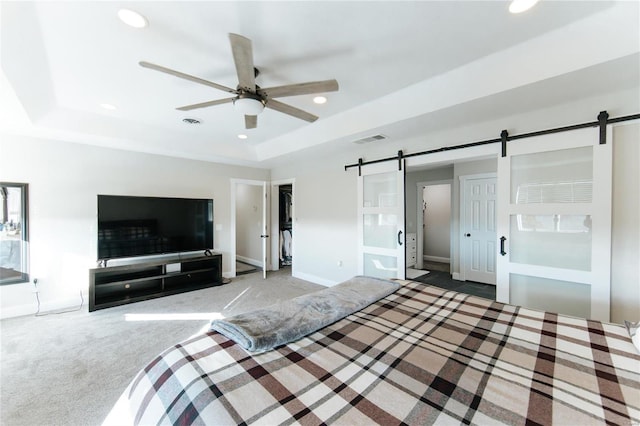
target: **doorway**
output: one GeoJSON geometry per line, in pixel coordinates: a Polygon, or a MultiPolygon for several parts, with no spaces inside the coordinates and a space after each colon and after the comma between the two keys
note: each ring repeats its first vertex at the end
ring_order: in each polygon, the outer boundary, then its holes
{"type": "Polygon", "coordinates": [[[496,289],[494,284],[487,284],[472,279],[459,272],[461,251],[459,232],[461,228],[460,211],[465,211],[465,202],[461,199],[460,182],[470,175],[477,175],[479,171],[488,174],[490,170],[496,171],[496,160],[480,159],[466,159],[466,161],[454,161],[449,164],[440,164],[431,168],[415,168],[407,174],[407,180],[416,183],[407,187],[407,213],[414,212],[407,215],[407,224],[412,227],[411,223],[415,218],[417,234],[420,241],[417,248],[419,252],[415,264],[416,269],[412,269],[407,255],[407,277],[411,273],[415,273],[415,280],[434,286],[495,300],[496,289]],[[415,188],[415,193],[411,195],[411,188],[415,188]]]}
{"type": "Polygon", "coordinates": [[[293,229],[292,216],[292,211],[293,199],[292,186],[290,185],[280,185],[278,193],[278,211],[279,233],[279,248],[278,252],[279,258],[279,264],[280,268],[289,267],[293,264],[292,247],[293,229]]]}
{"type": "Polygon", "coordinates": [[[263,278],[266,278],[268,249],[266,241],[268,237],[268,204],[267,181],[261,181],[243,180],[231,179],[231,270],[230,274],[233,278],[238,275],[262,271],[263,278]]]}
{"type": "MultiPolygon", "coordinates": [[[[483,287],[487,285],[465,280],[460,272],[461,232],[460,212],[465,209],[461,206],[460,179],[466,176],[487,173],[496,173],[499,148],[491,145],[484,146],[432,154],[430,156],[406,158],[407,172],[407,225],[412,226],[411,221],[417,224],[410,232],[416,232],[417,236],[424,239],[423,233],[417,231],[422,229],[422,221],[424,221],[422,199],[423,188],[429,185],[445,184],[449,182],[451,191],[450,202],[449,246],[448,257],[446,252],[429,253],[429,249],[425,250],[424,244],[422,240],[417,248],[424,251],[418,255],[416,261],[416,266],[420,267],[418,261],[423,260],[422,268],[426,269],[424,255],[430,256],[427,261],[440,261],[436,267],[444,265],[445,272],[433,269],[419,281],[445,281],[449,289],[460,288],[464,285],[466,289],[477,284],[483,287]]],[[[489,285],[491,289],[495,295],[495,286],[489,285]]],[[[427,209],[429,202],[427,197],[427,209]]]]}
{"type": "Polygon", "coordinates": [[[422,182],[418,183],[417,193],[421,201],[418,205],[417,220],[417,247],[416,268],[422,270],[450,272],[452,211],[452,181],[447,181],[422,182]]]}
{"type": "Polygon", "coordinates": [[[271,270],[276,271],[280,271],[284,274],[294,276],[295,243],[295,232],[294,228],[295,218],[295,179],[282,180],[271,182],[271,195],[273,202],[271,208],[271,228],[273,231],[273,237],[270,242],[271,252],[271,270]]]}

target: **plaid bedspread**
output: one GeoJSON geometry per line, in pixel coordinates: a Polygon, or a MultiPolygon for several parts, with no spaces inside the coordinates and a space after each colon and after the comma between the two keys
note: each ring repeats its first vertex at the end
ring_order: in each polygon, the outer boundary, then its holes
{"type": "Polygon", "coordinates": [[[640,359],[623,327],[511,306],[410,281],[403,281],[401,289],[368,307],[298,341],[253,357],[233,342],[215,332],[196,337],[167,350],[140,372],[127,391],[132,416],[137,424],[368,424],[538,424],[543,425],[640,424],[640,359]]]}

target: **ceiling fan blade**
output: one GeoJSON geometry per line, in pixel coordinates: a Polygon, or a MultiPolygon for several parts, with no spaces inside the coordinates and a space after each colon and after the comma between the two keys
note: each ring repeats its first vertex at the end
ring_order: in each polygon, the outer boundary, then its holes
{"type": "Polygon", "coordinates": [[[277,101],[273,99],[268,99],[265,105],[268,108],[284,113],[303,120],[310,122],[317,121],[318,117],[314,115],[302,110],[287,104],[277,101]]]}
{"type": "Polygon", "coordinates": [[[239,86],[255,94],[256,87],[255,84],[255,73],[253,59],[252,44],[251,40],[243,36],[231,33],[230,32],[229,37],[238,78],[239,86]]]}
{"type": "Polygon", "coordinates": [[[237,91],[222,85],[177,71],[158,65],[143,61],[139,62],[140,66],[175,76],[184,79],[201,84],[205,85],[224,91],[231,93],[237,93],[237,91]]]}
{"type": "Polygon", "coordinates": [[[224,99],[214,100],[196,104],[189,105],[181,107],[175,108],[178,110],[183,111],[187,111],[202,108],[218,105],[232,102],[235,98],[226,98],[224,99]]]}
{"type": "Polygon", "coordinates": [[[337,80],[333,79],[331,80],[319,81],[295,84],[266,88],[261,89],[261,92],[265,93],[269,98],[283,97],[310,94],[338,91],[339,89],[337,80]]]}
{"type": "Polygon", "coordinates": [[[257,128],[257,116],[253,115],[245,115],[245,128],[248,129],[252,129],[257,128]]]}

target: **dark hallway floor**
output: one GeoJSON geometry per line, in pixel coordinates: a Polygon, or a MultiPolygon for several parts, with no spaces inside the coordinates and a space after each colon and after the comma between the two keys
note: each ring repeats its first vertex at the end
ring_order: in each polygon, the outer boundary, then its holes
{"type": "Polygon", "coordinates": [[[496,299],[496,286],[494,285],[487,284],[470,281],[459,281],[452,279],[452,278],[449,272],[431,270],[430,273],[414,279],[416,281],[435,286],[445,289],[473,295],[494,300],[496,299]]]}

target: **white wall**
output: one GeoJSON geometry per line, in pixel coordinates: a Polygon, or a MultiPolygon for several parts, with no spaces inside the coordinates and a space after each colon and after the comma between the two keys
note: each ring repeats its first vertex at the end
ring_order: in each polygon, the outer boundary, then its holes
{"type": "MultiPolygon", "coordinates": [[[[88,286],[88,270],[96,265],[97,240],[96,225],[97,194],[164,196],[206,198],[214,198],[215,250],[223,254],[223,271],[229,271],[230,178],[268,180],[270,171],[108,149],[71,143],[14,136],[2,134],[0,138],[0,181],[29,183],[30,269],[32,279],[37,277],[43,309],[54,309],[80,304],[79,292],[83,291],[86,302],[88,286]]],[[[14,284],[0,287],[2,317],[35,312],[36,304],[31,284],[14,284]]]]}
{"type": "Polygon", "coordinates": [[[407,233],[417,233],[417,206],[421,203],[422,195],[417,193],[418,188],[417,184],[423,182],[430,182],[451,180],[453,177],[453,166],[447,166],[424,170],[413,170],[408,167],[405,180],[405,214],[406,222],[405,224],[407,233]]]}
{"type": "Polygon", "coordinates": [[[294,200],[293,237],[293,275],[305,279],[325,285],[331,285],[348,279],[355,275],[357,270],[357,236],[356,227],[357,207],[356,203],[357,189],[355,179],[345,179],[346,173],[340,169],[322,172],[321,176],[309,175],[296,176],[294,200]]]}
{"type": "Polygon", "coordinates": [[[262,240],[260,236],[262,233],[263,204],[262,200],[263,190],[262,186],[237,183],[236,186],[236,255],[238,260],[258,266],[262,266],[262,240]]]}

